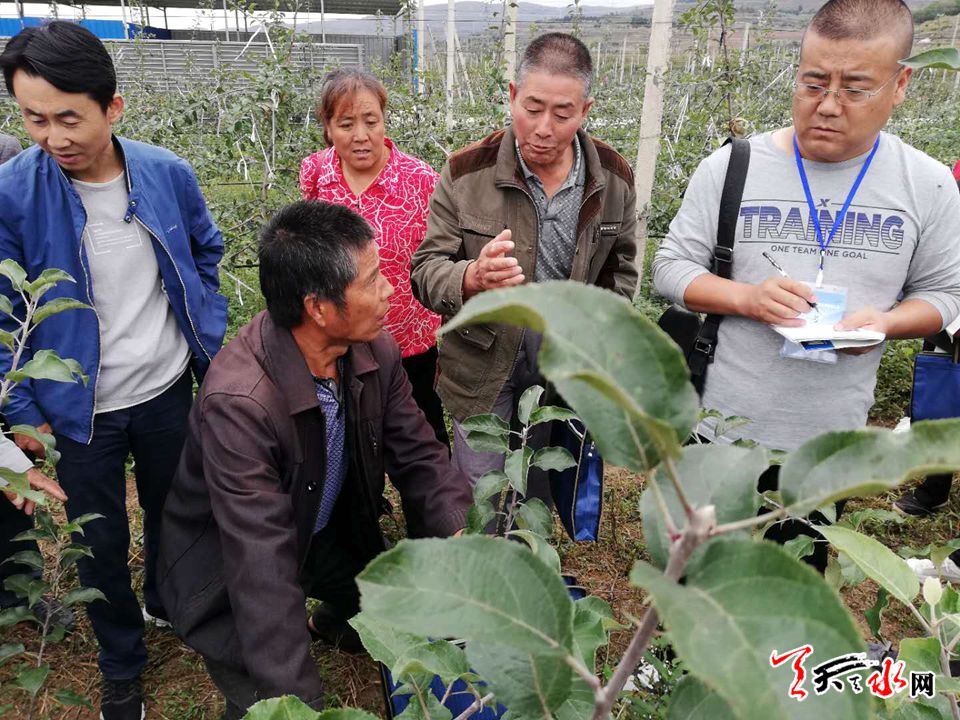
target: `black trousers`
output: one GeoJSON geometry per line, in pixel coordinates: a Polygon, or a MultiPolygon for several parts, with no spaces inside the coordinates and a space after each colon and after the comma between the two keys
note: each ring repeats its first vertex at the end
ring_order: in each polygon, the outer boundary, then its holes
{"type": "Polygon", "coordinates": [[[914,492],[918,501],[930,507],[936,507],[945,504],[948,500],[953,478],[952,472],[946,474],[930,475],[925,477],[923,481],[917,486],[914,492]]]}
{"type": "MultiPolygon", "coordinates": [[[[355,579],[364,565],[354,557],[348,547],[337,538],[335,528],[327,527],[314,535],[300,579],[306,597],[319,599],[345,621],[357,614],[360,608],[360,598],[355,579]]],[[[225,708],[222,720],[241,720],[247,712],[248,708],[260,700],[272,697],[269,693],[264,692],[251,674],[253,669],[246,667],[239,668],[204,659],[211,678],[224,696],[225,708]]],[[[323,696],[316,698],[300,698],[317,711],[323,708],[323,696]]],[[[306,623],[306,615],[290,618],[284,618],[285,622],[306,623]]]]}
{"type": "Polygon", "coordinates": [[[440,399],[435,390],[438,352],[435,345],[425,352],[402,359],[402,365],[411,383],[413,399],[424,414],[439,441],[449,448],[449,438],[445,423],[443,407],[440,399]]]}
{"type": "Polygon", "coordinates": [[[131,679],[141,674],[147,659],[140,603],[133,589],[128,560],[130,533],[126,502],[126,459],[133,454],[138,501],[144,513],[144,603],[147,611],[156,617],[167,618],[156,585],[156,570],[162,508],[182,451],[192,399],[192,379],[189,370],[168,389],[156,397],[133,407],[95,414],[93,439],[88,445],[54,433],[62,456],[57,468],[58,478],[68,498],[66,509],[69,520],[90,512],[105,516],[84,525],[84,536],[75,538],[91,547],[94,558],[81,558],[77,566],[82,585],[101,590],[106,598],[89,603],[86,609],[99,645],[98,665],[104,677],[111,680],[131,679]]]}

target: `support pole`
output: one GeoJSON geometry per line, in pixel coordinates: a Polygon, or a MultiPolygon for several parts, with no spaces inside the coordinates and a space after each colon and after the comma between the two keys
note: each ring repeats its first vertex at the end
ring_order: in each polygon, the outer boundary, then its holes
{"type": "Polygon", "coordinates": [[[658,154],[663,111],[664,75],[669,66],[670,46],[674,4],[676,0],[655,0],[648,51],[647,70],[641,118],[635,174],[635,187],[637,195],[638,222],[637,227],[637,266],[641,276],[637,286],[638,293],[643,279],[644,258],[647,241],[647,225],[658,154]]]}
{"type": "Polygon", "coordinates": [[[18,16],[21,22],[21,29],[24,25],[24,13],[23,4],[22,0],[15,0],[17,11],[18,16]]]}
{"type": "Polygon", "coordinates": [[[448,6],[446,32],[446,126],[448,130],[452,130],[454,125],[453,103],[456,78],[455,74],[456,70],[455,63],[456,59],[455,52],[455,0],[448,0],[448,6]]]}
{"type": "Polygon", "coordinates": [[[126,5],[125,0],[120,0],[120,3],[122,19],[124,37],[127,41],[130,39],[126,11],[126,5]]]}
{"type": "Polygon", "coordinates": [[[321,36],[321,42],[326,44],[325,21],[325,5],[324,0],[320,0],[320,14],[321,36]]]}
{"type": "Polygon", "coordinates": [[[467,66],[463,55],[459,38],[459,33],[455,31],[454,37],[455,39],[455,47],[464,84],[466,88],[470,103],[473,105],[475,101],[467,70],[467,66]]]}
{"type": "Polygon", "coordinates": [[[227,4],[227,0],[223,0],[222,5],[224,20],[224,26],[225,38],[228,43],[230,40],[229,21],[229,17],[227,4]]]}
{"type": "Polygon", "coordinates": [[[424,5],[425,0],[417,0],[417,18],[416,22],[417,34],[417,84],[418,94],[424,95],[426,91],[425,82],[426,65],[425,64],[426,59],[425,48],[426,39],[424,5]]]}
{"type": "Polygon", "coordinates": [[[625,35],[622,44],[620,59],[619,78],[619,83],[623,83],[624,78],[624,74],[626,55],[626,48],[627,40],[625,35]]]}
{"type": "MultiPolygon", "coordinates": [[[[517,50],[516,45],[517,21],[519,0],[506,0],[506,10],[503,40],[505,69],[504,75],[507,82],[516,81],[517,50]]],[[[509,93],[505,101],[506,109],[509,114],[509,93]]]]}
{"type": "Polygon", "coordinates": [[[169,30],[169,26],[166,6],[162,7],[164,19],[164,25],[165,29],[169,30]]]}

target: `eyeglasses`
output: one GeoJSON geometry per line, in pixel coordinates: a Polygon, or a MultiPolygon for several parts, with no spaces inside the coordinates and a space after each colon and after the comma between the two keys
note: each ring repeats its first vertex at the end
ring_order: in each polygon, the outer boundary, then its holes
{"type": "Polygon", "coordinates": [[[795,95],[798,99],[822,102],[831,93],[835,94],[837,101],[843,105],[854,105],[863,104],[880,93],[904,68],[900,66],[877,90],[869,90],[857,88],[842,88],[835,90],[817,84],[803,83],[794,81],[795,95]]]}

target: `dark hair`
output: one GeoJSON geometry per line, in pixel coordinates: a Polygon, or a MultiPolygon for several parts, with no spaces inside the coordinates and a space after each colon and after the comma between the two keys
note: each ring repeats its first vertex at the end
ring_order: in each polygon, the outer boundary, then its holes
{"type": "Polygon", "coordinates": [[[374,232],[364,219],[347,207],[315,201],[298,201],[279,210],[261,231],[259,242],[259,271],[261,290],[271,317],[278,326],[292,328],[301,324],[304,298],[312,296],[333,302],[340,309],[345,308],[345,290],[357,275],[357,254],[373,241],[374,232]]]}
{"type": "Polygon", "coordinates": [[[42,78],[61,91],[68,93],[84,93],[98,103],[105,113],[117,90],[116,72],[110,56],[102,42],[90,31],[75,23],[66,21],[54,21],[41,26],[25,28],[10,40],[0,56],[6,87],[10,95],[14,96],[13,77],[17,70],[22,70],[29,75],[42,78]]]}
{"type": "Polygon", "coordinates": [[[904,59],[911,54],[914,36],[914,25],[912,11],[902,0],[830,0],[819,9],[808,27],[820,36],[833,40],[870,40],[884,36],[891,36],[897,39],[899,59],[904,59]]]}
{"type": "Polygon", "coordinates": [[[385,111],[388,99],[386,88],[376,76],[369,72],[359,68],[352,67],[336,69],[327,74],[323,79],[320,97],[316,110],[317,119],[324,125],[324,139],[328,147],[332,144],[325,127],[333,118],[342,101],[360,91],[367,91],[375,95],[379,102],[381,112],[385,111]]]}
{"type": "Polygon", "coordinates": [[[593,65],[589,50],[584,43],[572,35],[564,33],[553,32],[538,36],[526,47],[517,72],[516,85],[520,86],[527,73],[534,70],[556,75],[566,75],[582,81],[584,88],[584,99],[589,98],[592,82],[593,65]]]}

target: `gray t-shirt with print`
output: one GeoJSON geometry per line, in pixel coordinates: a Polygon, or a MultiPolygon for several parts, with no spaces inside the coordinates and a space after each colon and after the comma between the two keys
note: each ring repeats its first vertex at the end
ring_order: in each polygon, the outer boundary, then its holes
{"type": "MultiPolygon", "coordinates": [[[[945,325],[960,313],[960,194],[948,168],[890,134],[882,133],[878,153],[826,255],[824,283],[847,288],[847,313],[867,307],[888,311],[901,299],[925,299],[938,310],[945,325]]],[[[768,326],[744,317],[728,316],[721,324],[714,363],[709,367],[702,406],[729,415],[745,416],[753,421],[726,438],[746,437],[770,448],[792,450],[820,432],[864,427],[871,404],[882,348],[856,357],[839,353],[835,365],[781,357],[784,340],[768,326]]],[[[768,252],[792,278],[814,284],[819,262],[819,248],[793,154],[776,147],[769,132],[751,139],[751,158],[737,227],[733,267],[734,281],[757,284],[777,273],[761,253],[768,252]]],[[[716,239],[718,210],[730,149],[726,146],[703,161],[691,178],[684,201],[652,263],[656,288],[670,301],[681,304],[688,284],[709,270],[716,239]]],[[[826,237],[867,155],[838,163],[804,162],[811,190],[826,237]]]]}
{"type": "Polygon", "coordinates": [[[136,220],[124,222],[128,201],[125,173],[106,183],[90,183],[73,180],[73,184],[82,201],[87,217],[83,238],[93,291],[93,300],[100,326],[101,357],[96,389],[95,412],[105,412],[133,406],[150,400],[169,388],[184,373],[190,358],[190,352],[162,286],[157,261],[149,234],[136,220]]]}

